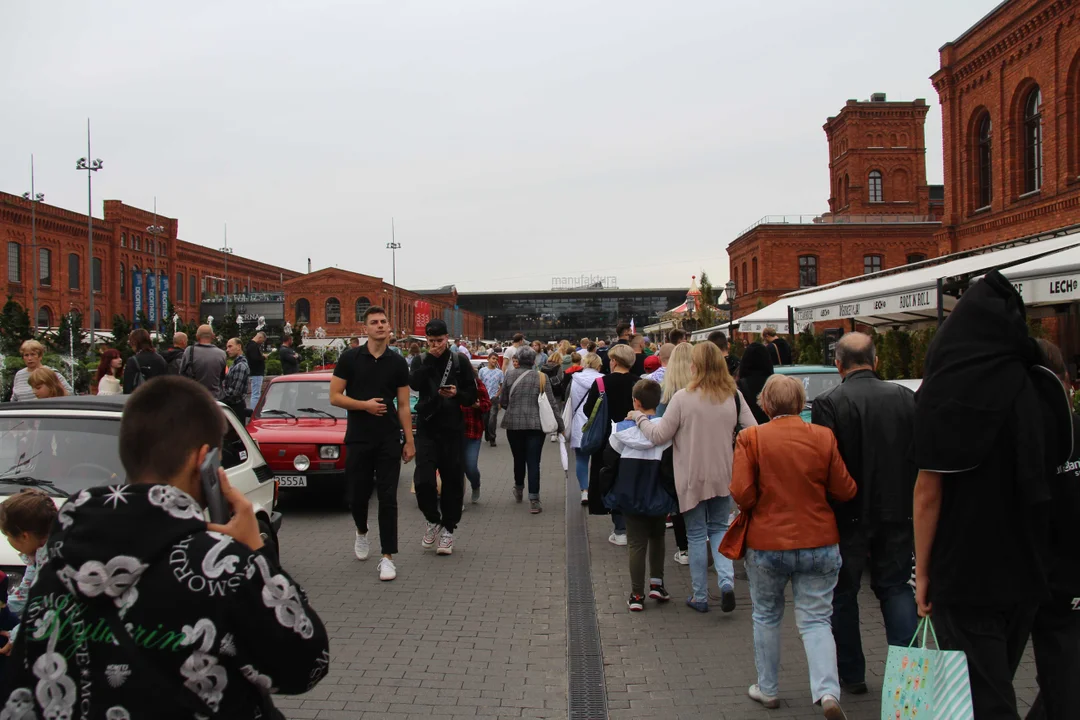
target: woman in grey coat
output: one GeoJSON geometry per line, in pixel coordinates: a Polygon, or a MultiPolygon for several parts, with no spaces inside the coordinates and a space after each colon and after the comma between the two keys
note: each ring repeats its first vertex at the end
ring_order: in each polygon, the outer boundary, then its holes
{"type": "MultiPolygon", "coordinates": [[[[528,346],[521,348],[513,358],[515,368],[507,370],[500,402],[505,411],[502,426],[507,432],[507,438],[514,458],[514,495],[517,502],[522,502],[526,472],[529,480],[530,513],[535,514],[543,511],[539,497],[540,465],[545,435],[541,424],[538,401],[542,391],[554,410],[557,406],[549,380],[546,375],[535,370],[536,352],[528,346]]],[[[559,433],[563,430],[561,415],[555,412],[559,433]]]]}

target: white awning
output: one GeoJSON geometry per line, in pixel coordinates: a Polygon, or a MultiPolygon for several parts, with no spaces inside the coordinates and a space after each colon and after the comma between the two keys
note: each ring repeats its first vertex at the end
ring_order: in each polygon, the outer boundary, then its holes
{"type": "MultiPolygon", "coordinates": [[[[795,308],[796,330],[814,322],[853,319],[860,323],[873,326],[901,324],[905,325],[937,320],[937,281],[981,274],[1001,265],[1018,262],[1045,253],[1056,253],[1035,261],[1060,268],[1060,260],[1051,260],[1061,255],[1057,251],[1080,244],[1080,233],[1072,233],[1058,237],[1009,247],[978,254],[965,253],[953,261],[943,258],[918,264],[906,272],[876,273],[860,281],[840,283],[814,291],[785,295],[781,300],[795,308]]],[[[944,313],[949,313],[958,301],[952,295],[942,295],[944,313]]],[[[1032,263],[1010,268],[1012,273],[1032,263]]],[[[1024,298],[1030,303],[1039,301],[1027,299],[1033,295],[1025,293],[1024,298]]],[[[1063,296],[1055,302],[1067,301],[1063,296]]],[[[1038,291],[1047,294],[1046,287],[1038,291]]]]}
{"type": "Polygon", "coordinates": [[[1002,274],[1014,284],[1028,306],[1046,305],[1072,302],[1080,300],[1080,247],[1071,247],[1056,253],[1002,270],[1002,274]]]}
{"type": "Polygon", "coordinates": [[[739,327],[739,332],[748,333],[760,333],[767,327],[773,327],[780,334],[788,334],[788,315],[789,301],[781,299],[769,305],[754,312],[737,319],[734,324],[739,327]]]}

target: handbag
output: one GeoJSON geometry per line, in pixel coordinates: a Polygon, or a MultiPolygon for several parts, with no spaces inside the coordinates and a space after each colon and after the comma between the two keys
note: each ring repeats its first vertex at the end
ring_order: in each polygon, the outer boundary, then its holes
{"type": "MultiPolygon", "coordinates": [[[[745,554],[747,537],[751,511],[741,511],[727,529],[718,548],[720,554],[731,560],[742,559],[745,554]]],[[[755,476],[755,483],[756,493],[760,500],[760,490],[755,476]]],[[[755,454],[758,450],[755,442],[755,454]]],[[[738,405],[738,394],[736,400],[738,405]]]]}
{"type": "Polygon", "coordinates": [[[546,375],[540,373],[539,383],[540,385],[540,391],[538,397],[538,406],[541,428],[545,434],[550,434],[557,432],[559,428],[558,422],[545,390],[546,375]]]}
{"type": "Polygon", "coordinates": [[[609,412],[606,400],[606,392],[603,378],[601,376],[596,382],[600,395],[592,410],[582,430],[581,450],[583,454],[592,455],[599,451],[607,438],[609,412]]]}
{"type": "Polygon", "coordinates": [[[909,646],[890,646],[882,689],[881,720],[912,719],[917,717],[923,720],[970,720],[974,718],[966,656],[962,651],[941,651],[930,617],[922,618],[909,646]],[[938,649],[929,649],[926,642],[928,630],[938,649]],[[917,645],[921,629],[921,647],[917,645]]]}
{"type": "Polygon", "coordinates": [[[572,436],[572,426],[574,411],[568,396],[565,400],[562,410],[563,429],[562,436],[568,441],[570,441],[572,436]]]}

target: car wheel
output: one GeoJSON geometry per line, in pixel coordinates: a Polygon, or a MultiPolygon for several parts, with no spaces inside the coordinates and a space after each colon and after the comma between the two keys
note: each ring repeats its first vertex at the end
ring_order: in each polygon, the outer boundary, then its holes
{"type": "Polygon", "coordinates": [[[260,534],[267,552],[276,564],[280,564],[279,548],[277,538],[269,522],[265,517],[260,515],[258,519],[260,534]]]}

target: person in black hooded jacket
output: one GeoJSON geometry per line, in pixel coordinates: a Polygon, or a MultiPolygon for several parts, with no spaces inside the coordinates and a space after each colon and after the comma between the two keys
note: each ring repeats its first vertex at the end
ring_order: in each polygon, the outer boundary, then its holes
{"type": "Polygon", "coordinates": [[[931,343],[925,362],[924,379],[917,397],[912,448],[919,472],[914,493],[914,521],[916,556],[916,593],[919,615],[932,618],[942,650],[962,650],[967,656],[974,716],[982,720],[1018,717],[1013,677],[1021,659],[1039,603],[1048,598],[1047,567],[1049,556],[1050,479],[1072,450],[1072,417],[1061,383],[1043,367],[1036,342],[1029,336],[1023,300],[1011,284],[995,269],[966,291],[931,343]]]}
{"type": "Polygon", "coordinates": [[[738,370],[737,385],[759,425],[769,422],[770,417],[759,407],[758,398],[767,380],[774,372],[774,364],[770,356],[769,351],[764,344],[755,342],[748,345],[744,351],[738,370]]]}
{"type": "Polygon", "coordinates": [[[205,523],[200,467],[211,449],[220,449],[226,425],[222,410],[204,387],[184,377],[168,376],[145,382],[127,402],[120,428],[119,451],[128,481],[82,491],[62,507],[47,544],[48,558],[32,587],[11,659],[10,693],[0,713],[5,720],[82,717],[115,719],[282,718],[274,708],[269,693],[300,694],[313,688],[328,674],[328,635],[301,588],[281,568],[274,553],[263,544],[251,502],[229,485],[224,471],[218,471],[223,493],[234,514],[226,526],[205,523]]]}

